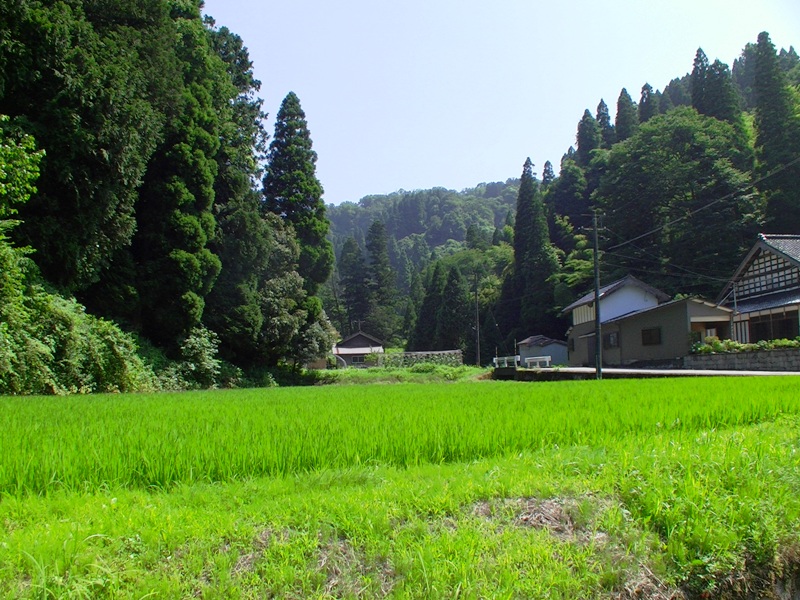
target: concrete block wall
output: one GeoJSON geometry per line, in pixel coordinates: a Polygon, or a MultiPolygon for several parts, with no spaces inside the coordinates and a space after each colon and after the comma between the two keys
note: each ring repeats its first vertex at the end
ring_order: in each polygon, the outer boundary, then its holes
{"type": "Polygon", "coordinates": [[[702,354],[690,355],[684,358],[683,365],[685,369],[718,370],[769,371],[800,371],[800,349],[779,349],[773,350],[736,353],[702,354]]]}

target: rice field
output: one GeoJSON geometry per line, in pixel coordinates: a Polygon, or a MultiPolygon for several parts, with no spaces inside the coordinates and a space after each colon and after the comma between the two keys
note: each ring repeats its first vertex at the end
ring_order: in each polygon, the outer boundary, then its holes
{"type": "Polygon", "coordinates": [[[344,386],[218,391],[178,394],[0,398],[0,495],[47,494],[56,490],[91,491],[106,488],[167,489],[176,484],[199,482],[227,482],[374,465],[402,467],[472,461],[558,447],[615,447],[620,441],[645,440],[669,430],[679,442],[681,435],[773,420],[779,416],[800,414],[800,387],[794,378],[701,379],[543,383],[489,382],[420,385],[344,386]]]}
{"type": "Polygon", "coordinates": [[[492,382],[339,386],[202,392],[181,394],[0,398],[0,598],[378,598],[596,598],[601,600],[783,598],[800,588],[800,391],[795,377],[538,383],[492,382]]]}

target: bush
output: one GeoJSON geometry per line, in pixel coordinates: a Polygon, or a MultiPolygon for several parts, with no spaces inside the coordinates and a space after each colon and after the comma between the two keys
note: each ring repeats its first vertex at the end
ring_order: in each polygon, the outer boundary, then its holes
{"type": "Polygon", "coordinates": [[[791,340],[787,339],[766,340],[762,340],[756,343],[743,343],[732,340],[721,340],[715,336],[711,336],[706,338],[704,342],[697,342],[692,345],[690,353],[697,354],[728,353],[738,353],[758,351],[767,351],[775,349],[783,349],[800,348],[800,337],[791,340]]]}

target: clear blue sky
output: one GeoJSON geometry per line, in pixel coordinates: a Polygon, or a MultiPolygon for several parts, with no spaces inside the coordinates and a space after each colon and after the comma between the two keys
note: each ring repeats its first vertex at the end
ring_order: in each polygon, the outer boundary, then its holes
{"type": "Polygon", "coordinates": [[[557,169],[563,153],[574,143],[577,124],[586,108],[594,114],[602,97],[614,114],[617,97],[624,86],[636,101],[645,82],[660,90],[673,78],[689,73],[697,47],[702,47],[711,61],[718,58],[730,66],[746,43],[755,42],[759,32],[768,31],[777,49],[794,45],[800,52],[800,0],[629,0],[600,3],[581,0],[400,0],[206,0],[204,12],[242,37],[249,50],[269,118],[267,128],[271,133],[281,101],[290,90],[300,97],[318,157],[317,174],[325,190],[325,202],[357,201],[365,195],[440,186],[459,190],[483,182],[519,177],[525,157],[531,156],[539,177],[546,159],[557,169]]]}

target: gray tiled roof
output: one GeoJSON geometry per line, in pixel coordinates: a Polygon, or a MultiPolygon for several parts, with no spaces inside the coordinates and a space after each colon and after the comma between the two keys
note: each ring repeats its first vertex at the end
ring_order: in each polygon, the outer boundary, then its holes
{"type": "MultiPolygon", "coordinates": [[[[609,294],[612,293],[628,284],[641,288],[655,296],[661,302],[669,300],[669,296],[663,292],[646,284],[632,275],[627,275],[626,277],[600,288],[599,293],[600,300],[609,294]]],[[[578,307],[584,305],[589,304],[594,302],[594,291],[588,293],[562,310],[560,314],[566,314],[578,307]]]]}
{"type": "MultiPolygon", "coordinates": [[[[741,301],[736,304],[736,310],[740,313],[749,313],[762,310],[767,310],[791,305],[800,304],[800,290],[791,290],[789,291],[779,292],[747,300],[741,301]]],[[[734,308],[734,303],[730,301],[725,304],[729,308],[734,308]]]]}
{"type": "Polygon", "coordinates": [[[765,243],[779,252],[796,261],[800,262],[800,235],[782,234],[760,234],[760,236],[765,243]]]}

